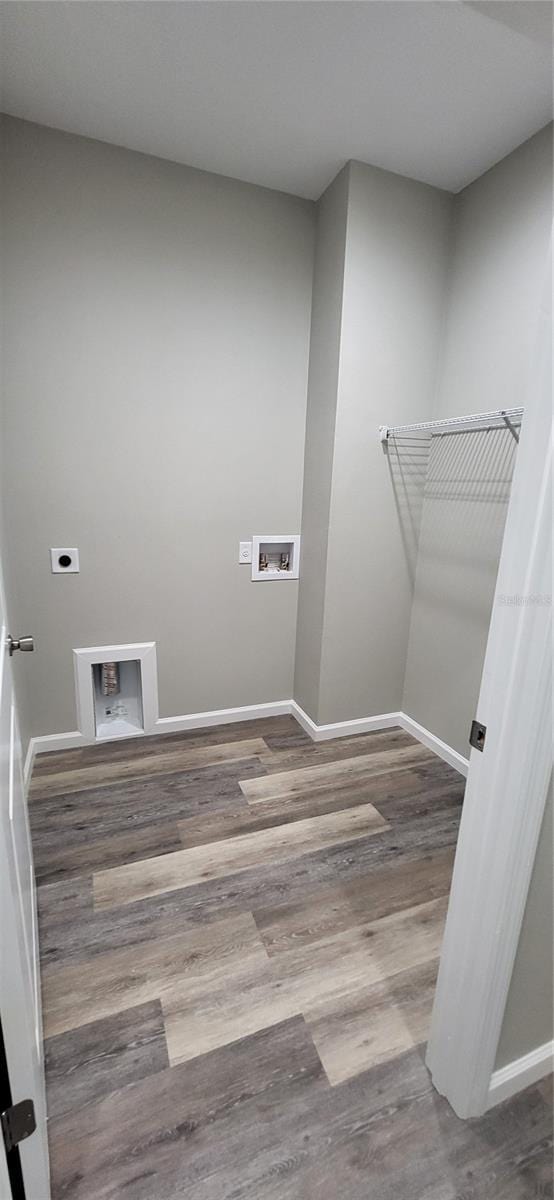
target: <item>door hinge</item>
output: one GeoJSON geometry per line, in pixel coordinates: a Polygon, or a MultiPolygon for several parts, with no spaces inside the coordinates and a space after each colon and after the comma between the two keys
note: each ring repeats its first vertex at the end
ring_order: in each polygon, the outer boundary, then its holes
{"type": "Polygon", "coordinates": [[[487,727],[476,720],[473,720],[472,722],[469,740],[469,744],[474,748],[480,751],[483,751],[486,737],[487,727]]]}
{"type": "Polygon", "coordinates": [[[0,1120],[6,1152],[11,1151],[22,1141],[31,1135],[36,1130],[36,1122],[34,1104],[30,1098],[9,1107],[0,1114],[0,1120]]]}

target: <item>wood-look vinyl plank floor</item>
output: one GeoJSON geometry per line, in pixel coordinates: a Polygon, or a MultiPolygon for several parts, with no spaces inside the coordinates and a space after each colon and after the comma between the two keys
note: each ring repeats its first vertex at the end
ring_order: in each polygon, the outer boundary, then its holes
{"type": "Polygon", "coordinates": [[[37,870],[53,1200],[338,1200],[524,1200],[551,1194],[551,1109],[546,1086],[539,1085],[474,1122],[460,1122],[431,1087],[423,1058],[463,794],[463,779],[398,728],[315,745],[289,716],[205,730],[101,745],[39,757],[33,777],[31,823],[37,870]]]}
{"type": "MultiPolygon", "coordinates": [[[[293,1016],[303,1014],[310,1027],[313,1013],[317,1017],[320,1003],[327,1002],[327,1013],[333,1010],[337,1019],[334,1024],[328,1019],[328,1042],[334,1028],[340,1029],[339,1015],[352,994],[405,968],[427,962],[436,957],[442,935],[445,910],[445,901],[432,901],[408,912],[350,930],[291,951],[272,961],[260,954],[236,956],[232,963],[220,963],[208,974],[204,973],[188,980],[185,988],[179,982],[164,989],[162,998],[170,1062],[177,1063],[241,1038],[293,1016]]],[[[345,1065],[345,1077],[357,1073],[356,1062],[351,1058],[345,1065]]]]}
{"type": "Polygon", "coordinates": [[[269,955],[276,955],[300,945],[308,944],[319,939],[416,906],[448,894],[454,861],[454,850],[449,848],[414,859],[405,860],[383,867],[377,867],[369,874],[354,882],[312,891],[304,900],[253,910],[257,926],[269,955]]]}
{"type": "Polygon", "coordinates": [[[310,747],[315,743],[301,729],[292,716],[280,716],[254,720],[244,721],[180,732],[127,738],[112,742],[107,741],[68,750],[51,752],[40,755],[35,759],[33,770],[33,783],[38,786],[38,780],[45,776],[89,768],[94,773],[99,766],[126,761],[132,761],[167,751],[188,750],[263,737],[265,746],[275,744],[276,748],[290,748],[292,744],[310,747]]]}
{"type": "Polygon", "coordinates": [[[120,782],[115,786],[107,786],[43,798],[31,805],[31,828],[38,855],[62,837],[65,845],[80,843],[94,832],[94,840],[107,839],[142,826],[203,815],[213,819],[227,807],[241,805],[246,810],[247,806],[239,785],[239,779],[246,775],[258,778],[265,770],[256,758],[199,769],[120,782]]]}
{"type": "Polygon", "coordinates": [[[36,881],[41,884],[77,876],[96,869],[101,865],[104,869],[147,859],[174,851],[182,846],[178,822],[157,822],[135,828],[131,827],[128,832],[114,833],[108,838],[90,839],[85,831],[77,841],[75,837],[63,841],[53,838],[44,841],[35,859],[36,881]]]}
{"type": "Polygon", "coordinates": [[[398,813],[405,815],[414,807],[419,792],[419,808],[432,804],[435,812],[438,806],[459,805],[461,792],[459,782],[452,784],[439,783],[431,786],[414,772],[407,768],[382,774],[373,779],[371,787],[366,784],[358,788],[351,786],[324,788],[295,796],[293,800],[278,799],[265,801],[261,804],[249,805],[242,795],[234,808],[214,810],[211,818],[205,811],[178,822],[183,846],[200,845],[223,840],[241,834],[273,827],[306,818],[356,807],[369,801],[381,809],[385,803],[398,805],[398,813]],[[402,796],[407,800],[406,810],[401,809],[402,796]]]}
{"type": "Polygon", "coordinates": [[[297,745],[292,744],[292,738],[281,739],[280,744],[276,745],[277,739],[264,738],[268,749],[260,754],[261,761],[268,764],[272,772],[303,768],[308,765],[315,765],[328,763],[379,752],[389,752],[399,748],[413,747],[413,738],[399,727],[383,731],[357,735],[316,743],[308,739],[308,746],[303,740],[297,745]]]}
{"type": "Polygon", "coordinates": [[[489,1200],[489,1195],[531,1198],[549,1193],[535,1190],[536,1181],[548,1171],[549,1113],[535,1088],[478,1122],[459,1122],[447,1104],[433,1090],[418,1052],[406,1053],[331,1090],[326,1083],[317,1054],[302,1020],[297,1018],[120,1090],[52,1125],[52,1167],[57,1194],[83,1200],[110,1200],[114,1197],[151,1200],[295,1200],[380,1199],[398,1200],[489,1200]]]}
{"type": "Polygon", "coordinates": [[[411,765],[428,758],[429,752],[418,743],[394,749],[342,759],[268,774],[260,778],[241,781],[241,788],[250,805],[280,798],[284,800],[322,788],[355,785],[361,781],[366,783],[372,775],[411,765]]]}
{"type": "MultiPolygon", "coordinates": [[[[173,933],[177,921],[181,929],[220,919],[222,914],[275,908],[284,904],[304,904],[316,891],[350,885],[362,894],[367,878],[391,870],[391,908],[387,909],[386,886],[382,888],[379,915],[398,909],[397,888],[392,883],[397,868],[404,864],[413,864],[443,850],[452,851],[456,841],[459,813],[450,810],[443,812],[439,809],[436,814],[402,825],[402,837],[394,826],[367,839],[336,846],[273,866],[270,871],[258,866],[242,873],[152,897],[113,909],[94,909],[92,897],[92,875],[86,875],[39,888],[39,919],[42,961],[46,964],[83,962],[107,949],[136,945],[173,933]]],[[[363,920],[371,915],[363,909],[363,920]]],[[[425,900],[424,893],[415,899],[425,900]]]]}
{"type": "Polygon", "coordinates": [[[266,867],[330,846],[368,837],[385,829],[386,823],[372,804],[364,805],[267,829],[177,851],[157,857],[96,873],[93,880],[95,906],[112,907],[220,877],[228,877],[259,864],[266,867]]]}
{"type": "Polygon", "coordinates": [[[99,764],[94,768],[89,767],[42,775],[31,782],[30,794],[34,798],[44,797],[96,788],[103,783],[111,784],[119,780],[139,779],[143,776],[165,774],[212,766],[216,764],[248,759],[267,750],[261,737],[244,741],[237,741],[190,749],[186,748],[157,750],[146,756],[99,764]]]}
{"type": "Polygon", "coordinates": [[[283,986],[298,998],[299,1006],[304,1013],[312,1010],[315,1002],[330,997],[344,998],[350,992],[388,978],[409,967],[417,966],[436,958],[440,951],[448,898],[443,897],[365,924],[292,948],[272,960],[283,986]]]}
{"type": "Polygon", "coordinates": [[[48,1087],[47,1092],[47,1108],[50,1119],[75,1111],[112,1092],[115,1079],[119,1090],[137,1080],[165,1069],[169,1064],[161,1002],[158,1000],[120,1011],[110,1017],[78,1025],[73,1029],[46,1039],[45,1052],[48,1087]]]}
{"type": "Polygon", "coordinates": [[[215,971],[231,972],[233,962],[246,963],[250,970],[252,958],[265,964],[267,957],[251,913],[235,915],[193,930],[177,931],[163,939],[156,938],[143,945],[138,956],[133,947],[108,951],[87,963],[72,964],[64,968],[47,968],[43,973],[43,1005],[46,1036],[64,1032],[92,1020],[111,1016],[120,1011],[163,997],[168,988],[180,986],[185,992],[192,981],[206,976],[208,982],[215,971]]]}
{"type": "Polygon", "coordinates": [[[385,980],[351,989],[337,1003],[335,997],[316,998],[312,1006],[305,1009],[305,1017],[330,1083],[335,1085],[355,1076],[364,1070],[395,1057],[427,1040],[429,1024],[438,968],[438,959],[425,959],[423,963],[402,969],[399,973],[387,976],[385,980]]]}
{"type": "Polygon", "coordinates": [[[173,1200],[178,1197],[194,1197],[201,1186],[230,1189],[225,1194],[230,1197],[233,1173],[246,1171],[249,1154],[271,1145],[276,1166],[279,1159],[274,1130],[275,1122],[285,1110],[290,1121],[328,1087],[323,1069],[302,1018],[296,1018],[250,1038],[164,1071],[111,1094],[81,1113],[73,1114],[51,1130],[52,1169],[58,1196],[71,1196],[73,1200],[106,1200],[120,1196],[141,1200],[173,1200]],[[221,1150],[214,1156],[217,1141],[221,1150]]]}

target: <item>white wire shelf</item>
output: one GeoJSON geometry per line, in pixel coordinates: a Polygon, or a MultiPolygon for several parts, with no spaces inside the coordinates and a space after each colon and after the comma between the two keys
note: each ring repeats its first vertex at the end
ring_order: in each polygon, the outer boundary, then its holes
{"type": "Polygon", "coordinates": [[[508,408],[503,410],[473,414],[468,414],[463,416],[397,426],[380,426],[379,431],[380,441],[385,444],[391,439],[408,435],[418,435],[422,437],[430,437],[456,433],[483,431],[507,427],[518,441],[516,430],[521,424],[524,412],[524,408],[508,408]]]}

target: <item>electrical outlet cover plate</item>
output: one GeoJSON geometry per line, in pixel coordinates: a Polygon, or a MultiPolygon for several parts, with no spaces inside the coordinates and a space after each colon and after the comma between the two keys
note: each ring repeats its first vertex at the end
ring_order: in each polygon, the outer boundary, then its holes
{"type": "Polygon", "coordinates": [[[252,541],[241,541],[239,544],[239,563],[244,564],[250,564],[252,561],[252,541]]]}
{"type": "Polygon", "coordinates": [[[51,548],[50,552],[52,573],[79,573],[79,552],[77,548],[61,548],[51,548]]]}

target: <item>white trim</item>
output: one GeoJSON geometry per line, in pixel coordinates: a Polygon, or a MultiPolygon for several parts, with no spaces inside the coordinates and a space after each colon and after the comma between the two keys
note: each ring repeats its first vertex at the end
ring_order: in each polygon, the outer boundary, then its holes
{"type": "MultiPolygon", "coordinates": [[[[142,737],[205,728],[217,725],[291,714],[291,702],[287,700],[266,703],[204,712],[173,717],[158,718],[149,730],[126,736],[142,737]]],[[[47,735],[31,739],[33,757],[37,754],[75,748],[98,743],[95,738],[88,738],[78,731],[68,733],[47,735]]],[[[101,738],[102,742],[121,739],[117,738],[101,738]]]]}
{"type": "Polygon", "coordinates": [[[233,708],[209,711],[173,717],[158,718],[154,727],[150,732],[154,734],[177,732],[223,724],[252,720],[281,715],[291,714],[291,702],[287,700],[277,701],[233,708]]]}
{"type": "Polygon", "coordinates": [[[317,725],[299,705],[292,699],[289,709],[302,727],[316,742],[329,739],[388,729],[394,727],[400,727],[446,762],[461,774],[467,776],[469,765],[469,760],[402,711],[383,714],[369,717],[322,725],[317,725]]]}
{"type": "Polygon", "coordinates": [[[84,739],[90,743],[99,740],[118,740],[122,736],[134,736],[152,732],[158,718],[158,702],[156,648],[155,642],[140,643],[79,648],[73,650],[77,720],[79,730],[84,739]],[[98,663],[112,660],[121,662],[137,660],[140,665],[142,696],[143,729],[124,734],[115,735],[110,738],[97,738],[91,670],[92,666],[98,663]]]}
{"type": "Polygon", "coordinates": [[[25,766],[27,771],[27,763],[31,761],[31,771],[34,757],[39,754],[76,748],[95,743],[95,738],[87,739],[80,730],[63,733],[37,736],[30,739],[25,766]]]}
{"type": "Polygon", "coordinates": [[[494,1072],[491,1079],[488,1095],[487,1108],[492,1107],[539,1081],[553,1071],[554,1042],[550,1041],[494,1072]]]}
{"type": "Polygon", "coordinates": [[[33,768],[36,751],[36,739],[32,738],[29,740],[23,768],[23,784],[25,796],[27,796],[33,768]]]}
{"type": "Polygon", "coordinates": [[[398,712],[376,715],[376,716],[320,725],[316,724],[298,704],[293,699],[290,703],[290,711],[304,730],[317,742],[324,740],[356,735],[362,733],[376,731],[401,725],[402,714],[398,712]]]}
{"type": "MultiPolygon", "coordinates": [[[[468,762],[456,751],[402,712],[395,712],[357,719],[321,725],[317,725],[294,699],[270,702],[170,717],[158,718],[146,734],[151,735],[184,731],[275,716],[291,714],[308,735],[316,742],[398,727],[402,728],[462,774],[467,775],[468,762]]],[[[87,737],[78,730],[70,733],[47,735],[31,739],[27,755],[26,772],[29,764],[29,779],[35,754],[78,747],[96,743],[95,737],[87,737]]],[[[103,742],[120,738],[101,738],[103,742]]],[[[141,732],[127,736],[144,736],[141,732]]]]}
{"type": "Polygon", "coordinates": [[[469,767],[469,759],[461,754],[406,714],[399,713],[399,723],[403,729],[414,737],[461,774],[467,778],[469,767]]]}
{"type": "Polygon", "coordinates": [[[550,324],[548,310],[542,313],[539,345],[530,382],[532,401],[523,424],[511,492],[476,716],[487,728],[485,750],[471,755],[426,1059],[435,1086],[461,1118],[480,1116],[486,1109],[552,768],[551,689],[551,535],[552,419],[551,415],[550,324]]]}

